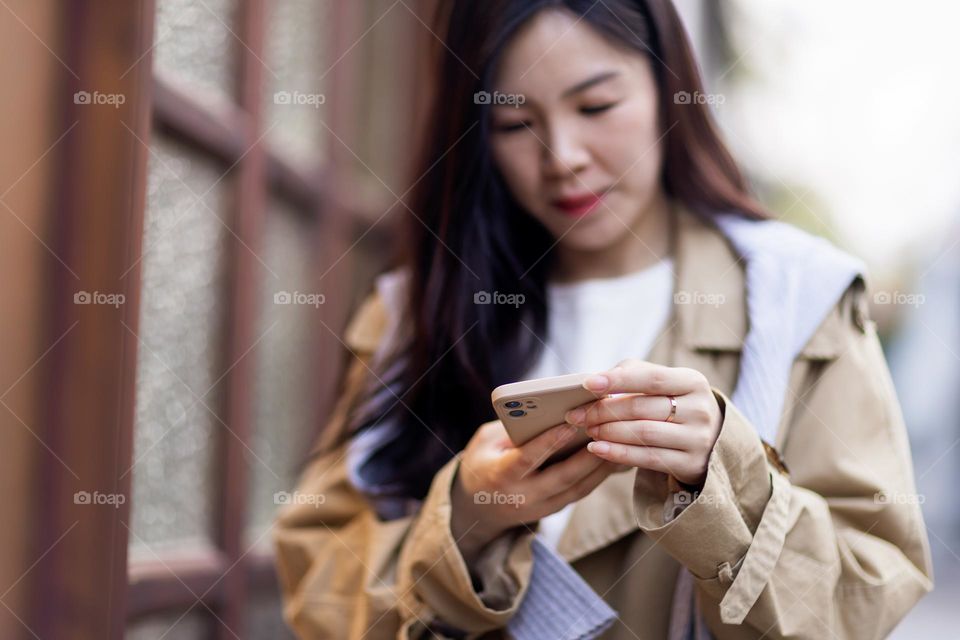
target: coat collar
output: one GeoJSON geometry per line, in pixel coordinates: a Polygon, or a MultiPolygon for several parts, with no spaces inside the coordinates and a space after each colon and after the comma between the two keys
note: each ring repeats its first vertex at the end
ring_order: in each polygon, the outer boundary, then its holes
{"type": "MultiPolygon", "coordinates": [[[[749,326],[746,298],[746,263],[714,221],[678,203],[673,203],[673,219],[675,226],[674,246],[676,267],[674,297],[674,307],[679,343],[691,351],[741,351],[749,326]]],[[[800,352],[798,358],[828,360],[838,357],[843,350],[844,330],[849,319],[844,317],[839,308],[829,314],[800,352]]]]}
{"type": "MultiPolygon", "coordinates": [[[[740,351],[748,329],[745,289],[745,262],[713,221],[674,201],[671,218],[675,259],[674,312],[671,324],[677,327],[677,340],[690,351],[740,351]]],[[[403,275],[398,270],[382,274],[377,281],[377,295],[368,299],[356,314],[345,335],[345,343],[356,351],[374,351],[391,332],[390,326],[400,321],[399,313],[392,309],[400,304],[403,275]]],[[[844,320],[839,313],[831,313],[801,352],[800,357],[816,359],[831,359],[838,355],[842,347],[842,332],[844,320]]]]}

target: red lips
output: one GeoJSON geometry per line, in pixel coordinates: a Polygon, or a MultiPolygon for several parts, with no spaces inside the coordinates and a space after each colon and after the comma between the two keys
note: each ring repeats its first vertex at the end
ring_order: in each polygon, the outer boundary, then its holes
{"type": "Polygon", "coordinates": [[[585,215],[593,211],[601,202],[607,191],[602,191],[598,193],[590,193],[582,194],[556,199],[550,202],[552,205],[566,215],[577,217],[585,215]]]}

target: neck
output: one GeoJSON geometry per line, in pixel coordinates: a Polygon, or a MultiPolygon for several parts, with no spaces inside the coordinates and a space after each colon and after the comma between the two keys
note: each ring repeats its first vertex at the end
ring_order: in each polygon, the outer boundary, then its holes
{"type": "Polygon", "coordinates": [[[668,199],[661,193],[615,244],[608,247],[589,250],[558,246],[553,280],[559,283],[575,282],[580,280],[615,277],[642,270],[658,262],[671,254],[671,213],[668,199]]]}

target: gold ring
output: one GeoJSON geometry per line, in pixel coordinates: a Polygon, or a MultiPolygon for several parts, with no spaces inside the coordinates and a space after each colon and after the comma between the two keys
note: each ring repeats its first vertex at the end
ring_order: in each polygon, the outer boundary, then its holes
{"type": "Polygon", "coordinates": [[[674,396],[667,396],[667,398],[671,404],[671,408],[670,413],[664,422],[672,422],[676,416],[678,404],[674,396]]]}

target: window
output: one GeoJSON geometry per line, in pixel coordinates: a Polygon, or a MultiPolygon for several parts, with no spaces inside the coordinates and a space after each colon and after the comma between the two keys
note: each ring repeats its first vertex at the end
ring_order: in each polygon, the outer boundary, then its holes
{"type": "MultiPolygon", "coordinates": [[[[101,335],[97,375],[85,375],[91,361],[68,354],[57,360],[54,378],[77,393],[52,414],[47,435],[64,463],[44,491],[52,497],[83,490],[125,496],[110,512],[78,503],[52,508],[36,547],[45,554],[36,589],[47,594],[29,621],[42,637],[219,638],[289,638],[281,618],[269,530],[276,509],[294,485],[302,459],[331,405],[344,349],[338,332],[388,254],[389,231],[410,171],[421,64],[430,40],[428,2],[364,0],[153,0],[112,8],[95,3],[74,9],[77,25],[64,62],[77,71],[72,92],[92,85],[130,97],[106,118],[90,105],[73,104],[68,115],[79,122],[75,135],[102,142],[69,147],[62,178],[65,209],[80,201],[90,214],[81,232],[64,234],[64,246],[77,248],[97,236],[99,254],[84,251],[72,266],[86,289],[108,281],[126,293],[127,305],[116,310],[70,307],[60,320],[81,329],[63,345],[82,345],[85,336],[101,335]],[[81,593],[89,620],[49,615],[58,603],[72,602],[81,593]],[[98,412],[63,416],[86,402],[98,412]],[[92,178],[111,167],[117,170],[109,180],[92,178]]],[[[60,297],[79,286],[66,276],[57,285],[60,297]]]]}

